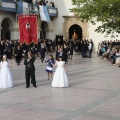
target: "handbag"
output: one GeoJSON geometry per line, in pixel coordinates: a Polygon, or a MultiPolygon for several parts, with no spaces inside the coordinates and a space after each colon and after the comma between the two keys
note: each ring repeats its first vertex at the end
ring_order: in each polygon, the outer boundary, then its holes
{"type": "Polygon", "coordinates": [[[47,65],[46,70],[48,70],[52,71],[54,69],[52,67],[48,66],[47,65]]]}

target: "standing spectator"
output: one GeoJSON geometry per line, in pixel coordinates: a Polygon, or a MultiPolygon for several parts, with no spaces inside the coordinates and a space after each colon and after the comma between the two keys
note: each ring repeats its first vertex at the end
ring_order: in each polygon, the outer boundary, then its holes
{"type": "Polygon", "coordinates": [[[91,58],[92,56],[92,44],[90,40],[88,47],[88,57],[91,58]]]}
{"type": "Polygon", "coordinates": [[[70,41],[69,50],[69,59],[72,59],[73,55],[73,46],[71,42],[70,41]]]}
{"type": "Polygon", "coordinates": [[[58,60],[60,52],[60,50],[61,46],[59,44],[57,47],[56,54],[56,58],[55,56],[56,60],[58,60]]]}
{"type": "Polygon", "coordinates": [[[8,59],[12,59],[12,42],[10,42],[12,41],[8,42],[6,50],[7,50],[7,53],[8,59]]]}
{"type": "Polygon", "coordinates": [[[2,40],[0,43],[0,53],[2,57],[5,47],[4,42],[2,40]]]}
{"type": "Polygon", "coordinates": [[[88,47],[86,42],[85,40],[82,44],[82,58],[85,58],[86,56],[87,51],[88,47]]]}
{"type": "Polygon", "coordinates": [[[68,60],[68,54],[67,56],[68,50],[68,48],[66,44],[64,44],[63,49],[63,58],[65,62],[66,64],[68,60]]]}
{"type": "Polygon", "coordinates": [[[16,61],[17,65],[20,65],[20,61],[22,56],[22,52],[20,46],[18,46],[15,52],[16,61]]]}
{"type": "Polygon", "coordinates": [[[46,48],[43,42],[42,41],[40,48],[40,49],[41,60],[42,64],[45,58],[46,48]]]}

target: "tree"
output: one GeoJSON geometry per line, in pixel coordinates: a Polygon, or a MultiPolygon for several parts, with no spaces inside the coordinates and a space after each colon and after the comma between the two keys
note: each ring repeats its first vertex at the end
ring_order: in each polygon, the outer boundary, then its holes
{"type": "Polygon", "coordinates": [[[75,17],[76,16],[83,22],[88,22],[88,21],[95,25],[98,22],[102,22],[102,25],[97,27],[96,31],[99,32],[103,32],[101,33],[107,32],[107,34],[111,34],[109,33],[114,32],[120,33],[120,0],[72,0],[72,2],[75,7],[72,9],[70,9],[70,11],[75,13],[75,17]]]}
{"type": "Polygon", "coordinates": [[[2,7],[2,1],[0,1],[0,10],[2,7]]]}

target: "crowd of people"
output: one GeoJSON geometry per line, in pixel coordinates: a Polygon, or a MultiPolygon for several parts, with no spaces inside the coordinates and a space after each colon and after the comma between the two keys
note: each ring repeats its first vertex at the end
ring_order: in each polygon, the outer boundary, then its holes
{"type": "Polygon", "coordinates": [[[101,41],[103,42],[99,43],[98,50],[98,55],[102,56],[101,59],[106,59],[112,63],[113,64],[117,66],[118,67],[120,67],[120,40],[116,40],[112,41],[113,40],[109,41],[101,41]]]}
{"type": "MultiPolygon", "coordinates": [[[[20,65],[20,62],[23,56],[26,56],[28,51],[30,50],[35,56],[40,56],[41,58],[41,62],[44,62],[45,55],[46,53],[55,51],[56,47],[55,39],[54,41],[47,39],[45,40],[39,40],[38,44],[35,44],[33,43],[29,45],[25,44],[25,43],[21,45],[20,44],[18,40],[1,40],[0,43],[0,60],[1,60],[3,55],[6,54],[8,59],[16,58],[15,59],[17,64],[20,65]]],[[[92,57],[92,53],[91,55],[93,44],[92,40],[88,41],[88,40],[68,40],[64,41],[63,45],[57,45],[56,55],[56,59],[59,55],[60,54],[62,54],[63,58],[67,63],[68,59],[72,59],[73,55],[76,54],[82,54],[83,59],[84,58],[87,57],[92,57]],[[60,51],[61,53],[58,52],[60,51]]]]}
{"type": "Polygon", "coordinates": [[[42,63],[45,62],[46,64],[46,71],[48,74],[48,80],[52,80],[52,87],[68,87],[69,85],[69,84],[66,72],[64,68],[66,63],[68,62],[68,59],[72,60],[73,55],[76,54],[81,54],[83,58],[88,57],[92,57],[91,55],[93,44],[92,40],[88,41],[89,40],[69,40],[63,41],[63,43],[61,46],[60,44],[56,45],[55,42],[55,41],[50,40],[46,39],[48,40],[39,40],[38,44],[35,44],[33,43],[29,45],[25,44],[20,45],[19,41],[15,40],[13,41],[5,40],[1,40],[0,43],[0,52],[1,70],[2,70],[0,74],[0,84],[1,84],[0,88],[6,88],[13,87],[12,78],[9,67],[11,67],[12,63],[8,64],[8,59],[15,59],[15,60],[18,66],[21,63],[23,56],[24,58],[25,72],[26,84],[26,88],[29,88],[31,83],[33,84],[33,87],[37,88],[35,76],[35,68],[34,63],[36,58],[39,57],[40,57],[42,63]],[[51,54],[48,60],[46,60],[46,56],[45,56],[49,51],[51,54]],[[55,51],[56,50],[55,58],[52,53],[54,51],[55,51]],[[54,78],[53,76],[53,72],[55,72],[54,74],[54,78]],[[57,68],[55,67],[57,64],[57,68]],[[88,52],[88,56],[87,54],[88,52]],[[30,80],[31,77],[31,81],[30,80]]]}
{"type": "Polygon", "coordinates": [[[54,2],[44,1],[46,0],[42,0],[37,2],[39,3],[37,4],[49,7],[55,7],[55,6],[54,2]]]}
{"type": "MultiPolygon", "coordinates": [[[[41,5],[49,7],[55,7],[55,6],[54,2],[50,2],[45,0],[39,0],[41,1],[37,0],[35,2],[39,4],[37,5],[41,5]]],[[[8,0],[14,2],[19,1],[28,2],[29,3],[33,3],[33,0],[8,0]]]]}
{"type": "Polygon", "coordinates": [[[0,43],[0,60],[2,60],[2,57],[4,54],[7,55],[8,60],[9,59],[15,58],[17,64],[20,65],[20,61],[21,61],[23,56],[26,56],[28,51],[30,50],[32,53],[33,54],[37,56],[40,54],[43,54],[41,55],[45,54],[46,50],[48,52],[53,52],[55,49],[55,42],[51,40],[46,40],[45,42],[43,41],[39,41],[38,44],[31,43],[33,44],[28,45],[24,43],[25,44],[20,45],[20,42],[17,40],[10,40],[12,41],[6,40],[1,40],[0,43]]]}

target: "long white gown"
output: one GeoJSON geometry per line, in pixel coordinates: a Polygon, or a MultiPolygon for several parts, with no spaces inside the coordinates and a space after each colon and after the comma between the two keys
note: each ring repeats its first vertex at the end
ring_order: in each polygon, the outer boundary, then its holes
{"type": "Polygon", "coordinates": [[[0,88],[9,88],[13,87],[13,83],[12,76],[9,66],[9,63],[6,61],[1,62],[1,63],[0,67],[1,65],[0,76],[0,88]]]}
{"type": "Polygon", "coordinates": [[[69,84],[67,75],[64,68],[65,62],[64,61],[60,61],[58,62],[57,63],[57,67],[55,72],[54,75],[52,83],[52,87],[69,87],[69,84]]]}

